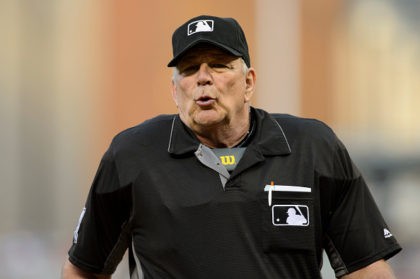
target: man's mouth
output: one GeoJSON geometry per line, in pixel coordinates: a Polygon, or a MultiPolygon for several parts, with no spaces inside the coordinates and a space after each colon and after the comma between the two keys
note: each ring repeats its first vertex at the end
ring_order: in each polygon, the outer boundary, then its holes
{"type": "Polygon", "coordinates": [[[196,104],[201,107],[207,107],[213,105],[215,101],[215,99],[207,96],[203,96],[195,100],[196,104]]]}

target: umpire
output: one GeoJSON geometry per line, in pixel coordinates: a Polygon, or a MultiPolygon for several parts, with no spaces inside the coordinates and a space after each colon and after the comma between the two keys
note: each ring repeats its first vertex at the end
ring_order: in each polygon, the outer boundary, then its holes
{"type": "Polygon", "coordinates": [[[175,115],[161,115],[120,133],[114,139],[102,159],[74,234],[69,256],[63,268],[62,278],[110,278],[128,248],[131,278],[191,278],[195,279],[238,278],[320,278],[323,250],[327,253],[336,276],[342,278],[395,278],[386,260],[401,250],[390,229],[384,221],[360,173],[352,162],[344,146],[329,127],[319,121],[280,114],[271,114],[251,106],[250,101],[255,90],[256,73],[251,64],[245,35],[235,19],[210,16],[198,16],[187,21],[172,34],[173,58],[167,66],[173,67],[172,94],[179,113],[175,115]]]}

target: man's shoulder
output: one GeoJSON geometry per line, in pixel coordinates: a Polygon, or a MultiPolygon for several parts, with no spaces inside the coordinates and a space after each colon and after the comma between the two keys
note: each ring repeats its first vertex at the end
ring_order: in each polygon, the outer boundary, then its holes
{"type": "Polygon", "coordinates": [[[270,112],[270,116],[276,120],[282,127],[291,131],[298,132],[320,132],[328,134],[333,133],[332,129],[324,122],[320,120],[313,118],[306,118],[293,115],[289,114],[271,113],[270,112]]]}
{"type": "Polygon", "coordinates": [[[103,156],[102,161],[107,163],[118,170],[119,185],[126,185],[132,181],[137,176],[139,171],[144,165],[148,164],[148,160],[152,158],[156,159],[163,158],[163,155],[167,149],[172,125],[175,115],[160,115],[143,122],[135,126],[122,131],[114,137],[108,149],[103,156]]]}
{"type": "Polygon", "coordinates": [[[124,130],[119,133],[113,138],[112,143],[113,146],[123,146],[129,144],[135,143],[144,145],[148,145],[154,142],[159,142],[159,139],[165,138],[165,142],[169,138],[172,124],[176,115],[170,114],[163,115],[159,115],[130,128],[124,130]]]}
{"type": "Polygon", "coordinates": [[[156,134],[162,133],[162,128],[166,127],[166,126],[170,127],[174,119],[175,115],[166,114],[164,115],[159,115],[150,119],[148,119],[143,122],[122,131],[115,136],[115,139],[119,139],[135,137],[141,137],[150,133],[158,133],[156,134]]]}
{"type": "Polygon", "coordinates": [[[309,140],[312,142],[318,142],[320,141],[325,143],[330,144],[337,141],[336,135],[330,126],[329,126],[324,122],[318,119],[300,117],[288,114],[270,113],[270,115],[282,128],[286,136],[290,140],[305,141],[309,140]]]}

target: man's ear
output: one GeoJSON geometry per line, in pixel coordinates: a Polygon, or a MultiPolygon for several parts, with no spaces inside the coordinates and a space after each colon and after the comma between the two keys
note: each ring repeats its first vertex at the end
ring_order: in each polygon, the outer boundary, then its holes
{"type": "Polygon", "coordinates": [[[245,99],[246,102],[250,102],[251,99],[253,95],[255,89],[256,79],[256,74],[254,68],[249,68],[246,74],[245,81],[246,82],[245,99]]]}
{"type": "Polygon", "coordinates": [[[171,85],[171,94],[174,101],[177,107],[178,107],[177,100],[177,90],[176,83],[174,79],[175,78],[172,78],[171,85]]]}

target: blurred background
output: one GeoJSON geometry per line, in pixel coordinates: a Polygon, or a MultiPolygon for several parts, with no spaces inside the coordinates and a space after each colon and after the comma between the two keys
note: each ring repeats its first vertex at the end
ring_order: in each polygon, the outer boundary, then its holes
{"type": "MultiPolygon", "coordinates": [[[[420,27],[420,0],[217,0],[207,1],[181,0],[174,1],[60,0],[1,0],[0,6],[0,278],[57,278],[71,242],[73,232],[100,159],[115,134],[157,114],[176,112],[169,92],[171,72],[166,66],[171,57],[171,36],[174,29],[191,17],[201,14],[236,17],[246,32],[251,51],[251,62],[257,71],[257,90],[252,105],[274,112],[283,112],[322,120],[332,127],[348,148],[351,155],[367,179],[382,213],[405,250],[390,261],[399,278],[417,278],[420,273],[420,172],[420,27]]],[[[126,263],[122,263],[114,278],[128,278],[126,263]]],[[[334,278],[326,260],[323,271],[324,278],[334,278]]]]}

